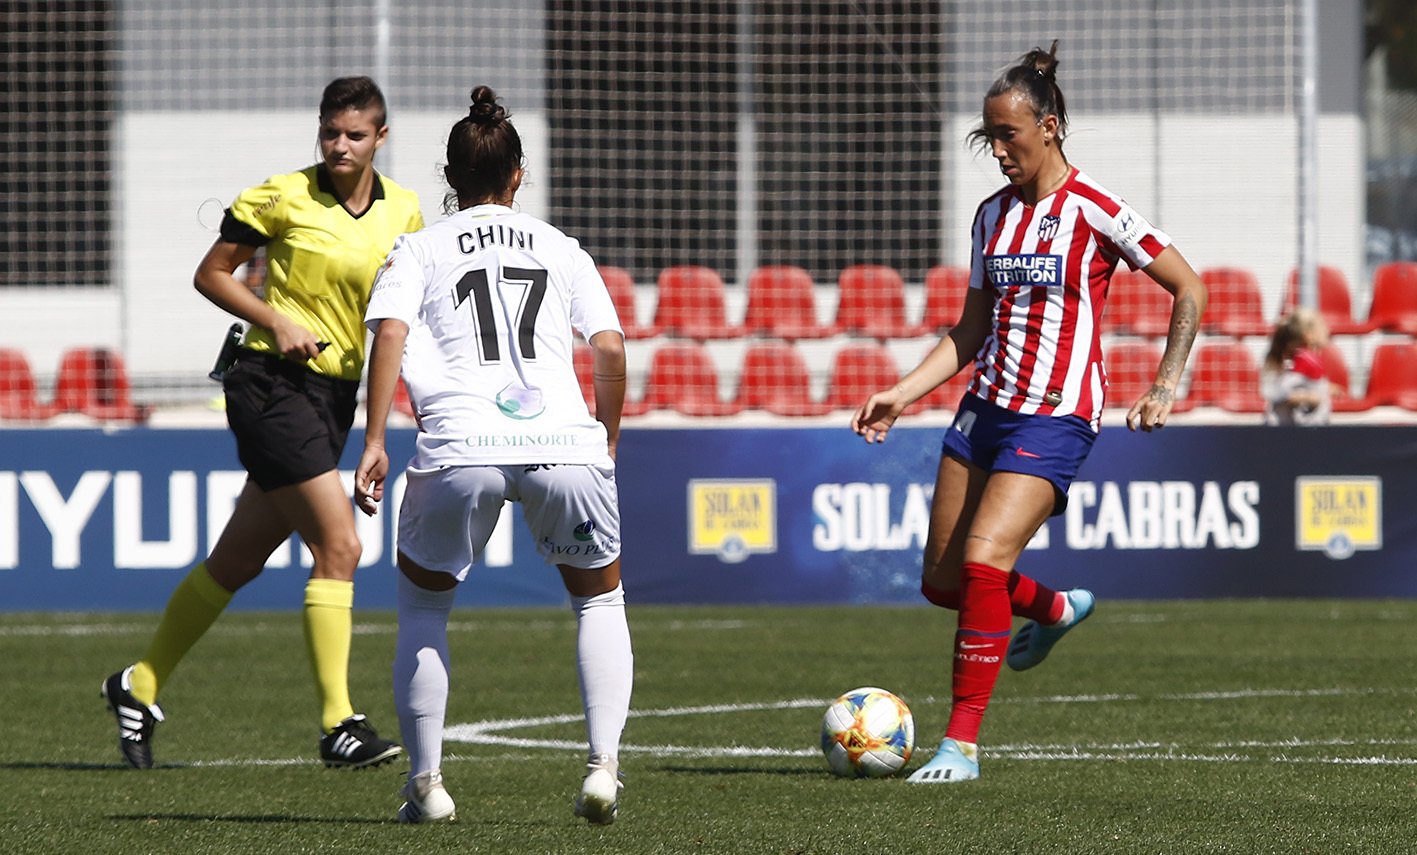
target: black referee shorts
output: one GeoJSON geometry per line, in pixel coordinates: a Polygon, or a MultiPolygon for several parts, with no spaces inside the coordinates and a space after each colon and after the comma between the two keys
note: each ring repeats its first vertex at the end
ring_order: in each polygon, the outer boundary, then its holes
{"type": "Polygon", "coordinates": [[[359,381],[330,378],[272,354],[243,349],[223,380],[228,423],[235,437],[239,459],[257,486],[266,491],[299,483],[337,468],[356,410],[359,381]]]}

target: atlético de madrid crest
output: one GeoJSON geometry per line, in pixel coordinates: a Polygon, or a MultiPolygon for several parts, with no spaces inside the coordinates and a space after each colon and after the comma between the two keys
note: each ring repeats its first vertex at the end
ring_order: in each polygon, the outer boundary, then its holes
{"type": "Polygon", "coordinates": [[[1060,223],[1060,216],[1050,214],[1043,217],[1039,223],[1038,232],[1039,239],[1043,241],[1050,241],[1054,239],[1058,230],[1060,223]]]}

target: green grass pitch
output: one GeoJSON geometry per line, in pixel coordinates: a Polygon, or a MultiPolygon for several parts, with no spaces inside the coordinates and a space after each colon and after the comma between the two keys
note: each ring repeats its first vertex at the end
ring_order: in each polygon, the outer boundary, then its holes
{"type": "MultiPolygon", "coordinates": [[[[454,680],[444,774],[461,816],[455,825],[407,827],[394,822],[406,762],[358,772],[327,770],[318,763],[315,701],[297,612],[225,615],[177,672],[161,699],[168,717],[154,739],[158,769],[140,773],[121,766],[113,720],[98,695],[101,678],[140,654],[156,618],[129,614],[0,614],[0,679],[7,700],[0,752],[0,850],[19,853],[294,853],[932,853],[1400,853],[1417,848],[1417,601],[1101,602],[1093,617],[1033,672],[1002,673],[982,737],[982,779],[957,785],[911,786],[900,779],[845,781],[830,776],[817,747],[821,715],[832,696],[859,685],[881,685],[901,695],[915,713],[919,744],[908,770],[924,762],[947,722],[951,615],[929,608],[634,607],[629,611],[636,652],[636,687],[622,758],[626,787],[617,824],[593,829],[571,815],[584,757],[573,657],[574,623],[568,611],[457,609],[451,634],[454,680]]],[[[357,612],[352,680],[355,703],[386,734],[398,731],[389,683],[395,624],[389,612],[357,612]]]]}

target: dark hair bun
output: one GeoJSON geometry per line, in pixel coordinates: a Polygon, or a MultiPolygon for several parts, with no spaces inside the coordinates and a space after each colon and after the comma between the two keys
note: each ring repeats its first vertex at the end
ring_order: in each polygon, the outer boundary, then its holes
{"type": "Polygon", "coordinates": [[[507,115],[505,108],[497,104],[497,95],[491,88],[485,85],[480,85],[473,90],[471,94],[472,102],[469,111],[469,118],[474,122],[480,125],[493,125],[505,120],[507,115]]]}
{"type": "Polygon", "coordinates": [[[1023,57],[1020,64],[1032,67],[1038,75],[1050,81],[1055,79],[1058,62],[1056,55],[1058,40],[1054,39],[1049,49],[1045,52],[1041,47],[1036,47],[1023,57]]]}

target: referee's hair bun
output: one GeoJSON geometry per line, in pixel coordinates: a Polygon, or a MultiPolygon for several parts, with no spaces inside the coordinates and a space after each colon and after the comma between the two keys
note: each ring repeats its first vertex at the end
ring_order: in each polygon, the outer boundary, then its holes
{"type": "Polygon", "coordinates": [[[507,115],[505,108],[497,104],[497,95],[489,86],[479,85],[471,91],[471,103],[468,118],[475,123],[481,125],[494,125],[506,119],[507,115]]]}

